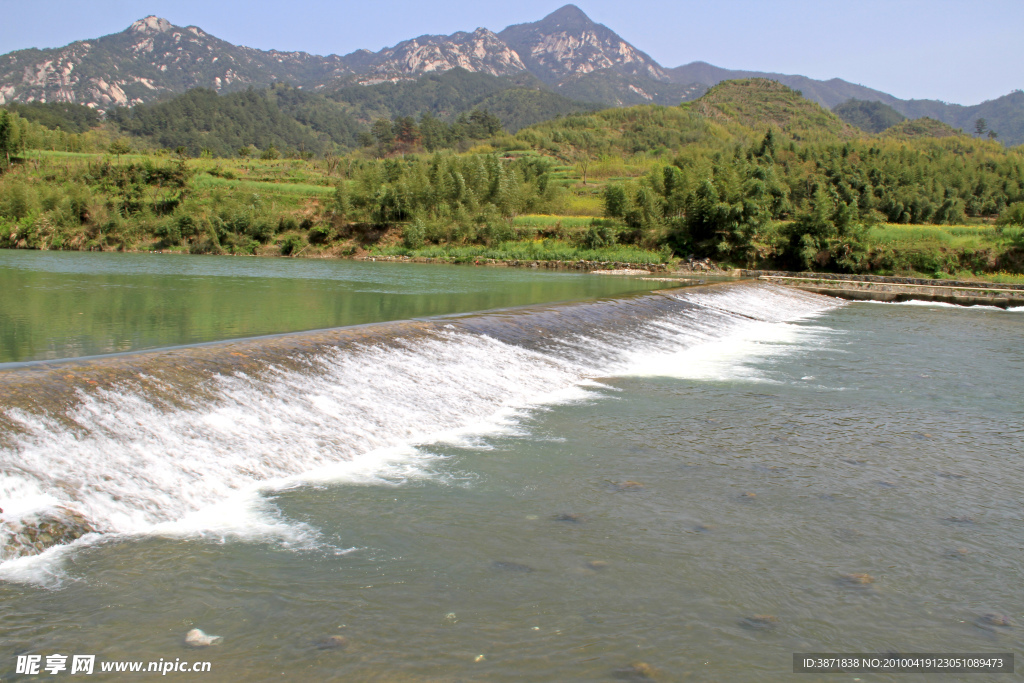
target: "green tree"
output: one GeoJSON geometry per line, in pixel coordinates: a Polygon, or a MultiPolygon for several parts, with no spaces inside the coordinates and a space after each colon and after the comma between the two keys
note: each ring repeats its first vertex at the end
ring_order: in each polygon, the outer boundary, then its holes
{"type": "Polygon", "coordinates": [[[986,118],[978,118],[975,123],[975,131],[978,136],[982,135],[988,130],[986,118]]]}
{"type": "Polygon", "coordinates": [[[605,216],[611,218],[620,218],[624,217],[628,208],[628,202],[626,190],[621,184],[609,184],[605,189],[603,193],[604,207],[605,216]]]}
{"type": "Polygon", "coordinates": [[[399,142],[409,146],[414,145],[420,140],[420,131],[413,117],[409,116],[404,116],[398,118],[395,122],[393,128],[395,136],[399,142]]]}
{"type": "Polygon", "coordinates": [[[382,118],[375,120],[371,127],[371,133],[377,144],[381,155],[387,152],[395,138],[395,131],[392,122],[387,119],[382,118]]]}
{"type": "Polygon", "coordinates": [[[11,152],[14,150],[15,128],[13,118],[11,114],[4,110],[0,110],[0,151],[4,156],[5,164],[9,165],[11,152]]]}
{"type": "Polygon", "coordinates": [[[108,149],[108,152],[116,156],[119,162],[121,155],[132,153],[132,148],[129,140],[125,138],[119,138],[112,143],[111,143],[108,149]]]}

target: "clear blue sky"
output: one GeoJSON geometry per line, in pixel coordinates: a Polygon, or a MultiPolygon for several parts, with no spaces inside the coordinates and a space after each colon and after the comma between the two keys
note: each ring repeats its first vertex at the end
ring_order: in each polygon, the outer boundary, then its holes
{"type": "MultiPolygon", "coordinates": [[[[906,98],[926,98],[971,105],[1024,87],[1024,0],[990,0],[984,3],[954,0],[577,0],[575,4],[668,68],[699,60],[729,68],[801,74],[820,79],[838,77],[906,98]]],[[[375,50],[418,35],[469,30],[482,26],[498,31],[510,24],[537,20],[564,4],[564,0],[522,0],[515,2],[376,0],[252,0],[248,2],[209,0],[0,0],[0,53],[28,47],[51,47],[121,31],[136,19],[153,13],[180,25],[195,25],[224,40],[263,49],[300,50],[318,54],[344,54],[360,48],[375,50]]]]}

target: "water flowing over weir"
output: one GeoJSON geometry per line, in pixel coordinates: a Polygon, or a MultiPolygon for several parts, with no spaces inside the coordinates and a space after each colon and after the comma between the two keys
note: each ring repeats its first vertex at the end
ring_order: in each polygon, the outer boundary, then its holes
{"type": "Polygon", "coordinates": [[[84,533],[83,543],[117,534],[206,534],[214,536],[276,537],[285,543],[309,543],[315,532],[276,518],[258,492],[317,480],[368,481],[414,476],[422,470],[416,444],[462,439],[514,425],[516,413],[542,404],[586,398],[588,381],[617,374],[695,373],[713,354],[693,353],[701,348],[728,354],[731,345],[769,340],[781,324],[842,305],[834,299],[768,285],[728,284],[581,303],[555,305],[259,338],[87,360],[35,364],[0,374],[0,557],[9,571],[52,545],[43,555],[52,555],[84,533]]]}

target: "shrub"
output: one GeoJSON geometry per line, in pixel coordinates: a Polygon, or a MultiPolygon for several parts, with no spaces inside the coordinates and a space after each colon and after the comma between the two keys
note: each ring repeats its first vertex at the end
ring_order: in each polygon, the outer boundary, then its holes
{"type": "Polygon", "coordinates": [[[188,238],[195,236],[200,232],[201,228],[200,221],[190,214],[183,214],[176,219],[176,227],[181,237],[188,238]]]}
{"type": "Polygon", "coordinates": [[[161,244],[165,246],[173,246],[181,243],[183,236],[179,222],[164,222],[154,230],[154,235],[160,238],[161,244]]]}
{"type": "Polygon", "coordinates": [[[1024,202],[1015,202],[1006,207],[1000,215],[997,221],[997,225],[1002,226],[1007,226],[1012,225],[1024,227],[1024,202]]]}
{"type": "Polygon", "coordinates": [[[404,246],[409,249],[416,249],[422,247],[425,242],[426,229],[421,219],[417,219],[403,227],[402,236],[404,246]]]}
{"type": "Polygon", "coordinates": [[[283,215],[279,218],[278,227],[278,232],[285,232],[294,231],[299,229],[299,224],[295,217],[290,215],[283,215]]]}
{"type": "Polygon", "coordinates": [[[335,236],[334,230],[328,225],[313,225],[309,230],[308,237],[310,244],[322,244],[330,242],[335,236]]]}
{"type": "Polygon", "coordinates": [[[298,235],[291,234],[285,237],[280,246],[280,253],[284,256],[295,255],[304,248],[305,244],[304,240],[298,235]]]}
{"type": "Polygon", "coordinates": [[[245,231],[246,235],[260,243],[267,243],[276,234],[275,227],[272,222],[266,219],[257,219],[252,221],[245,231]]]}
{"type": "Polygon", "coordinates": [[[617,236],[615,232],[606,222],[594,222],[579,239],[579,245],[589,249],[596,249],[604,247],[613,246],[617,240],[617,236]]]}

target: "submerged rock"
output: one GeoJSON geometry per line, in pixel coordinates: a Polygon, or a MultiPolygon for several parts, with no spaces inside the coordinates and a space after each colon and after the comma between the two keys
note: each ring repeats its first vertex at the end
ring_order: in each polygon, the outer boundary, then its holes
{"type": "Polygon", "coordinates": [[[97,531],[90,521],[78,512],[62,507],[58,507],[29,514],[17,520],[6,520],[0,524],[0,545],[3,559],[8,559],[39,554],[51,547],[70,543],[83,536],[97,531]]]}
{"type": "Polygon", "coordinates": [[[220,636],[209,635],[197,628],[189,630],[185,637],[185,644],[192,647],[208,647],[213,645],[223,638],[220,636]]]}
{"type": "Polygon", "coordinates": [[[639,491],[645,488],[644,484],[634,481],[624,481],[613,486],[613,490],[616,492],[622,492],[639,491]]]}
{"type": "Polygon", "coordinates": [[[775,628],[781,622],[776,616],[768,614],[761,614],[745,617],[740,620],[740,625],[745,628],[757,630],[770,630],[775,628]]]}
{"type": "Polygon", "coordinates": [[[859,587],[868,587],[876,581],[870,574],[864,573],[851,573],[840,575],[839,581],[845,585],[859,587]]]}
{"type": "Polygon", "coordinates": [[[609,564],[608,562],[600,560],[587,561],[586,566],[587,568],[592,570],[599,571],[608,568],[609,564]]]}
{"type": "Polygon", "coordinates": [[[627,667],[616,669],[614,673],[615,677],[621,680],[632,681],[637,681],[654,680],[658,674],[658,670],[644,662],[633,662],[627,667]]]}
{"type": "Polygon", "coordinates": [[[321,650],[342,649],[348,647],[348,640],[346,637],[339,635],[330,635],[315,642],[316,648],[321,650]]]}
{"type": "Polygon", "coordinates": [[[994,613],[987,613],[982,615],[978,619],[979,626],[988,627],[1009,628],[1013,626],[1011,619],[1007,616],[994,613]]]}
{"type": "Polygon", "coordinates": [[[582,523],[585,521],[583,516],[575,513],[561,513],[553,516],[553,521],[573,523],[577,524],[582,523]]]}

